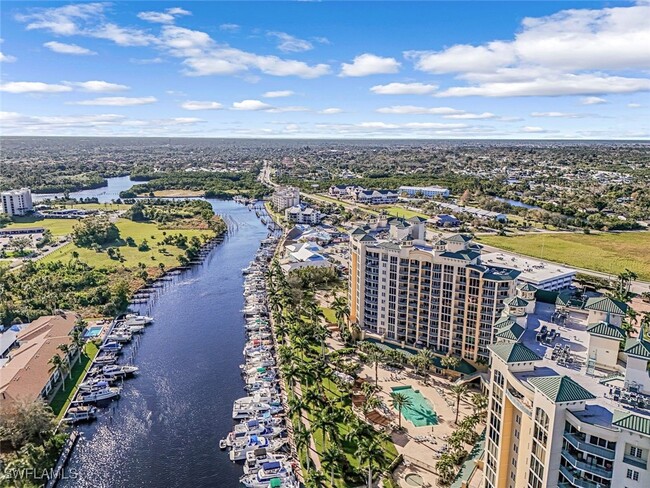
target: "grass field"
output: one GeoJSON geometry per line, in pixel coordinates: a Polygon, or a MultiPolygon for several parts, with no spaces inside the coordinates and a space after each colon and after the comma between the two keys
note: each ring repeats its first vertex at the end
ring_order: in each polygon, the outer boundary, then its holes
{"type": "Polygon", "coordinates": [[[403,217],[407,219],[417,216],[426,219],[430,217],[420,212],[409,210],[400,206],[392,206],[383,208],[388,214],[397,217],[403,217]]]}
{"type": "Polygon", "coordinates": [[[125,266],[129,267],[136,266],[140,261],[149,267],[157,267],[161,262],[168,268],[178,265],[177,255],[185,252],[173,246],[161,246],[167,249],[170,255],[161,254],[160,247],[156,243],[164,238],[163,232],[170,234],[183,234],[189,238],[203,234],[213,235],[212,231],[202,230],[159,230],[156,224],[150,223],[134,222],[127,219],[118,219],[116,224],[119,229],[122,242],[128,237],[132,237],[138,245],[146,239],[151,250],[143,252],[139,251],[137,247],[130,247],[123,243],[119,246],[111,246],[118,248],[126,261],[122,262],[110,258],[106,252],[97,252],[88,248],[81,248],[72,243],[55,251],[43,259],[43,263],[59,260],[69,260],[75,250],[79,255],[79,259],[93,266],[114,267],[125,266]]]}
{"type": "Polygon", "coordinates": [[[73,226],[77,223],[77,219],[47,219],[37,220],[31,217],[15,217],[16,222],[6,226],[5,229],[37,227],[42,227],[51,231],[53,236],[64,236],[70,234],[73,226]]]}
{"type": "Polygon", "coordinates": [[[65,411],[68,404],[72,401],[73,397],[76,392],[77,386],[82,380],[85,373],[90,367],[94,358],[98,352],[97,346],[93,342],[89,342],[85,345],[84,350],[86,355],[81,357],[74,365],[71,372],[71,378],[66,378],[66,389],[60,388],[55,395],[50,403],[50,405],[57,419],[61,417],[65,411]]]}
{"type": "Polygon", "coordinates": [[[493,236],[480,236],[480,243],[530,256],[582,268],[613,274],[618,274],[627,268],[636,273],[643,280],[650,280],[650,232],[627,232],[621,233],[586,234],[542,234],[507,237],[493,236]]]}

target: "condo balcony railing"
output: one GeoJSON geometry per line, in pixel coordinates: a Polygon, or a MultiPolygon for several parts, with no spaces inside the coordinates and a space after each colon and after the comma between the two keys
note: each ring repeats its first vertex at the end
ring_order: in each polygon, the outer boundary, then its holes
{"type": "Polygon", "coordinates": [[[612,479],[612,471],[600,466],[582,461],[565,449],[562,449],[561,454],[571,465],[580,470],[593,474],[602,478],[608,479],[612,479]]]}
{"type": "Polygon", "coordinates": [[[611,460],[615,460],[615,452],[611,450],[594,445],[586,442],[585,439],[582,439],[576,435],[565,431],[563,437],[575,448],[579,450],[599,456],[605,459],[611,460]]]}
{"type": "Polygon", "coordinates": [[[625,455],[623,458],[623,462],[641,469],[646,470],[647,468],[647,461],[636,457],[630,456],[625,455]]]}
{"type": "Polygon", "coordinates": [[[519,394],[513,390],[509,389],[505,389],[505,394],[506,396],[512,404],[524,413],[529,417],[532,417],[532,405],[529,405],[527,401],[519,394]]]}
{"type": "Polygon", "coordinates": [[[560,471],[565,478],[568,479],[572,486],[582,488],[607,488],[607,485],[597,483],[580,477],[578,472],[571,472],[567,467],[560,465],[560,471]]]}

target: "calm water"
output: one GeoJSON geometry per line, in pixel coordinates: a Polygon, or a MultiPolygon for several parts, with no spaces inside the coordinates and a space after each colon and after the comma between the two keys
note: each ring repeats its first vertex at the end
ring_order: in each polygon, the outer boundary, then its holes
{"type": "MultiPolygon", "coordinates": [[[[113,200],[120,198],[119,196],[120,192],[128,189],[139,182],[132,182],[129,176],[120,177],[107,178],[107,186],[95,189],[84,190],[70,193],[70,197],[75,198],[83,198],[94,197],[98,198],[99,203],[109,203],[113,200]]],[[[38,202],[50,198],[63,197],[63,193],[50,193],[48,194],[33,194],[33,201],[38,202]]]]}
{"type": "Polygon", "coordinates": [[[134,364],[140,367],[139,376],[125,382],[123,391],[111,419],[109,408],[96,423],[83,428],[85,437],[76,447],[67,470],[69,475],[74,469],[80,477],[58,484],[67,487],[119,488],[124,487],[236,487],[242,472],[241,466],[231,463],[226,453],[219,450],[218,442],[232,427],[231,412],[233,400],[245,395],[238,365],[243,362],[244,324],[240,311],[243,307],[242,270],[253,257],[261,239],[267,236],[266,229],[246,207],[231,202],[211,201],[217,213],[224,216],[231,230],[225,241],[214,249],[204,264],[185,273],[163,290],[152,304],[141,309],[155,318],[155,323],[146,329],[135,354],[134,364]]]}
{"type": "Polygon", "coordinates": [[[516,200],[503,198],[501,197],[494,197],[495,200],[507,203],[513,206],[518,207],[522,207],[528,209],[540,209],[540,207],[535,206],[527,204],[523,202],[516,200]]]}

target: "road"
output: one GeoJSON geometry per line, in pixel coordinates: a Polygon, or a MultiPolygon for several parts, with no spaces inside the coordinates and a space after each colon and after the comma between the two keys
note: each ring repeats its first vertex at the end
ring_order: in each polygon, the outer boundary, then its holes
{"type": "MultiPolygon", "coordinates": [[[[264,184],[276,189],[279,185],[271,180],[271,167],[266,163],[261,173],[260,181],[264,184]]],[[[650,282],[638,280],[632,283],[631,287],[631,291],[638,294],[650,292],[650,282]]],[[[613,275],[584,268],[578,268],[574,266],[569,266],[577,270],[582,273],[599,278],[611,279],[613,275]]],[[[368,212],[379,213],[358,205],[354,203],[337,201],[337,203],[343,206],[348,210],[357,209],[368,212]]],[[[329,199],[321,196],[303,192],[300,192],[301,197],[309,198],[318,201],[329,204],[334,203],[329,199]]],[[[522,254],[516,253],[491,246],[484,245],[484,248],[489,251],[499,251],[508,253],[523,257],[531,257],[522,254]]],[[[564,265],[563,263],[558,263],[542,259],[535,257],[534,259],[548,263],[564,265]]]]}

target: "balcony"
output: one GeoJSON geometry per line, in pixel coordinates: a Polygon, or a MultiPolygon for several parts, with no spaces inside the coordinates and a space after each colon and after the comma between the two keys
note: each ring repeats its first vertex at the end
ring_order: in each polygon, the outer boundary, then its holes
{"type": "Polygon", "coordinates": [[[532,417],[532,407],[527,400],[516,391],[510,388],[505,390],[505,395],[513,405],[524,413],[529,417],[532,417]]]}
{"type": "Polygon", "coordinates": [[[615,460],[615,452],[611,450],[596,446],[586,442],[585,440],[580,438],[574,434],[564,432],[564,438],[575,448],[581,451],[593,454],[608,460],[615,460]]]}
{"type": "Polygon", "coordinates": [[[561,452],[562,456],[573,466],[578,469],[595,475],[607,479],[612,479],[612,471],[597,465],[588,463],[580,460],[569,452],[568,450],[564,449],[561,452]]]}
{"type": "Polygon", "coordinates": [[[647,461],[644,460],[639,458],[625,455],[623,458],[623,462],[641,469],[646,470],[647,468],[647,461]]]}
{"type": "Polygon", "coordinates": [[[579,477],[577,472],[573,474],[569,469],[564,466],[560,465],[560,471],[564,477],[568,480],[572,486],[582,488],[605,488],[605,485],[593,482],[579,477]]]}

